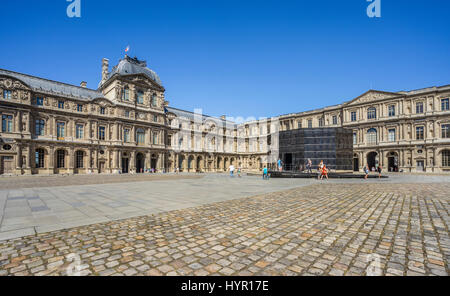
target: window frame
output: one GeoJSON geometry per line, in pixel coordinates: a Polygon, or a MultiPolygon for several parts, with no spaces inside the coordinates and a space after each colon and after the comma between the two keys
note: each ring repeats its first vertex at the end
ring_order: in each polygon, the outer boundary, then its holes
{"type": "Polygon", "coordinates": [[[416,102],[416,114],[423,114],[424,112],[424,103],[422,102],[416,102]]]}
{"type": "Polygon", "coordinates": [[[423,126],[416,126],[416,135],[415,140],[424,140],[425,138],[425,127],[423,126]]]}
{"type": "Polygon", "coordinates": [[[76,139],[84,139],[84,128],[85,128],[84,124],[76,124],[75,129],[75,135],[76,139]]]}
{"type": "Polygon", "coordinates": [[[139,104],[144,104],[144,91],[141,90],[137,90],[136,95],[136,103],[139,104]]]}
{"type": "Polygon", "coordinates": [[[36,119],[35,122],[35,135],[38,136],[44,136],[45,134],[45,123],[46,123],[44,119],[36,119]]]}
{"type": "Polygon", "coordinates": [[[106,127],[104,126],[99,126],[98,128],[98,132],[97,137],[98,135],[98,140],[105,141],[106,139],[106,127]]]}
{"type": "Polygon", "coordinates": [[[395,142],[396,140],[396,128],[392,128],[388,129],[388,142],[395,142]],[[394,131],[393,132],[393,133],[390,132],[394,131]],[[393,137],[390,136],[393,135],[393,137]]]}
{"type": "Polygon", "coordinates": [[[378,144],[378,131],[374,128],[370,128],[369,130],[368,128],[366,135],[367,139],[367,143],[370,144],[378,144]]]}
{"type": "Polygon", "coordinates": [[[3,99],[10,100],[12,97],[12,91],[10,90],[4,89],[3,92],[3,99]]]}
{"type": "Polygon", "coordinates": [[[450,138],[450,123],[445,123],[447,124],[441,124],[441,138],[445,139],[450,138]]]}
{"type": "Polygon", "coordinates": [[[396,106],[394,105],[389,105],[388,108],[388,115],[389,117],[393,117],[396,116],[396,106]]]}
{"type": "Polygon", "coordinates": [[[39,148],[35,150],[35,168],[41,169],[39,168],[45,168],[45,150],[41,148],[39,148]]]}
{"type": "Polygon", "coordinates": [[[2,114],[2,129],[1,129],[3,133],[12,133],[14,130],[14,116],[11,114],[2,114]]]}
{"type": "Polygon", "coordinates": [[[446,150],[442,150],[441,155],[442,163],[442,167],[450,167],[450,150],[444,149],[446,150]]]}
{"type": "Polygon", "coordinates": [[[377,118],[377,109],[374,107],[369,107],[367,110],[367,119],[370,120],[376,120],[377,118]]]}
{"type": "Polygon", "coordinates": [[[450,109],[450,98],[445,98],[441,99],[441,111],[449,111],[450,109]]]}
{"type": "Polygon", "coordinates": [[[65,102],[61,100],[58,100],[58,109],[64,109],[65,105],[65,102]]]}
{"type": "Polygon", "coordinates": [[[351,122],[356,122],[357,120],[357,112],[355,111],[351,111],[350,118],[351,116],[351,122]]]}

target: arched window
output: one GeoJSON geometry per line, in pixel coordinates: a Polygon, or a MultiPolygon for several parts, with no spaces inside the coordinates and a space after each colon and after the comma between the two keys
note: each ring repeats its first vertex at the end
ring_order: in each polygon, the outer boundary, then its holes
{"type": "Polygon", "coordinates": [[[36,149],[35,156],[36,168],[44,168],[45,162],[44,164],[45,151],[42,149],[36,149]]]}
{"type": "Polygon", "coordinates": [[[63,150],[58,150],[57,153],[57,168],[64,168],[65,166],[65,151],[63,150]]]}
{"type": "Polygon", "coordinates": [[[145,143],[145,132],[142,128],[138,128],[136,132],[136,140],[139,145],[144,145],[145,143]]]}
{"type": "Polygon", "coordinates": [[[367,118],[370,119],[376,119],[377,115],[376,112],[377,114],[376,108],[372,107],[370,108],[368,108],[367,114],[367,118]]]}
{"type": "Polygon", "coordinates": [[[442,166],[445,167],[450,167],[450,150],[443,150],[442,153],[442,166]]]}
{"type": "Polygon", "coordinates": [[[129,101],[129,96],[130,92],[128,86],[126,86],[123,88],[122,99],[124,101],[129,101]]]}
{"type": "Polygon", "coordinates": [[[84,152],[82,151],[77,151],[76,154],[76,168],[83,168],[84,166],[84,152]]]}
{"type": "Polygon", "coordinates": [[[157,107],[157,99],[156,94],[153,94],[151,100],[151,106],[153,107],[157,107]]]}
{"type": "Polygon", "coordinates": [[[367,143],[370,144],[377,144],[377,130],[373,128],[372,128],[368,130],[367,135],[367,143]]]}

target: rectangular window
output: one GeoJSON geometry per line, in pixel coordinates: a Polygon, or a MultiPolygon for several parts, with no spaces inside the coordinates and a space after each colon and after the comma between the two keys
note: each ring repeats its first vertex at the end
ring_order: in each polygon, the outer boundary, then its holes
{"type": "Polygon", "coordinates": [[[79,104],[77,104],[77,111],[79,112],[83,112],[83,105],[79,104]]]}
{"type": "Polygon", "coordinates": [[[137,94],[137,103],[140,104],[144,104],[144,93],[142,91],[138,91],[137,94]]]}
{"type": "Polygon", "coordinates": [[[153,133],[153,138],[152,143],[154,144],[158,144],[158,134],[157,133],[153,133]]]}
{"type": "Polygon", "coordinates": [[[2,132],[7,132],[11,133],[13,130],[13,116],[11,115],[2,115],[2,132]]]}
{"type": "Polygon", "coordinates": [[[36,105],[39,106],[43,106],[43,103],[44,101],[42,97],[36,97],[36,105]]]}
{"type": "Polygon", "coordinates": [[[76,138],[79,139],[83,139],[84,137],[84,125],[78,124],[76,126],[76,138]]]}
{"type": "Polygon", "coordinates": [[[125,117],[129,118],[130,116],[130,111],[126,110],[125,111],[124,115],[125,113],[125,117]]]}
{"type": "Polygon", "coordinates": [[[333,117],[332,119],[333,125],[337,125],[338,123],[337,116],[336,115],[334,116],[333,117]]]}
{"type": "Polygon", "coordinates": [[[369,107],[367,114],[367,119],[372,120],[372,119],[376,119],[377,118],[376,111],[377,113],[376,108],[372,108],[374,107],[370,108],[369,107]]]}
{"type": "Polygon", "coordinates": [[[312,128],[312,120],[308,120],[308,128],[312,128]]]}
{"type": "Polygon", "coordinates": [[[445,98],[447,99],[442,99],[441,102],[441,109],[442,111],[446,111],[450,110],[449,102],[449,98],[445,98]]]}
{"type": "Polygon", "coordinates": [[[101,126],[98,129],[98,139],[101,140],[105,140],[105,127],[101,126]]]}
{"type": "Polygon", "coordinates": [[[3,98],[6,99],[11,99],[11,94],[12,94],[10,90],[4,90],[3,93],[3,98]]]}
{"type": "Polygon", "coordinates": [[[388,107],[388,116],[391,117],[395,116],[395,105],[392,105],[388,107]]]}
{"type": "Polygon", "coordinates": [[[105,113],[105,108],[104,107],[100,107],[100,114],[104,115],[106,112],[105,113]]]}
{"type": "Polygon", "coordinates": [[[57,139],[60,140],[64,140],[65,136],[65,123],[63,122],[58,122],[57,125],[57,139]]]}
{"type": "Polygon", "coordinates": [[[153,119],[154,122],[158,122],[158,117],[159,116],[155,115],[154,114],[153,119]]]}
{"type": "Polygon", "coordinates": [[[124,142],[129,142],[131,141],[130,136],[130,129],[124,129],[124,142]]]}
{"type": "Polygon", "coordinates": [[[351,112],[351,121],[354,122],[357,120],[357,116],[355,111],[353,112],[351,112]]]}
{"type": "Polygon", "coordinates": [[[393,142],[396,141],[396,129],[389,129],[388,132],[388,140],[389,142],[393,142]]]}
{"type": "Polygon", "coordinates": [[[298,123],[298,129],[301,129],[302,127],[302,123],[300,120],[298,123]]]}
{"type": "Polygon", "coordinates": [[[45,133],[45,121],[41,119],[39,119],[35,121],[35,132],[36,136],[43,136],[45,133]]]}
{"type": "Polygon", "coordinates": [[[319,118],[318,123],[319,123],[319,127],[323,127],[324,125],[324,119],[323,118],[319,118]]]}
{"type": "Polygon", "coordinates": [[[450,138],[450,124],[446,124],[441,126],[442,134],[442,138],[450,138]]]}
{"type": "Polygon", "coordinates": [[[64,101],[58,101],[58,108],[60,109],[64,109],[64,101]]]}
{"type": "Polygon", "coordinates": [[[422,102],[418,102],[417,104],[416,102],[416,114],[420,114],[424,112],[424,107],[422,102]]]}
{"type": "Polygon", "coordinates": [[[423,126],[419,126],[417,127],[416,128],[416,140],[423,140],[424,138],[424,128],[423,126]]]}
{"type": "Polygon", "coordinates": [[[353,133],[353,144],[356,145],[357,143],[357,133],[353,133]]]}

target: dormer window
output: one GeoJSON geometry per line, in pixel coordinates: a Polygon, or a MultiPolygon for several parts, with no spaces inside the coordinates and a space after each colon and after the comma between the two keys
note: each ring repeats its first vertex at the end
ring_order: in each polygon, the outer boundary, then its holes
{"type": "Polygon", "coordinates": [[[106,112],[104,107],[100,107],[100,113],[101,115],[105,115],[106,112]]]}
{"type": "Polygon", "coordinates": [[[126,86],[123,88],[122,99],[124,101],[129,101],[129,96],[130,92],[128,86],[126,86]]]}
{"type": "Polygon", "coordinates": [[[64,101],[58,101],[58,108],[60,109],[64,109],[64,101]]]}
{"type": "Polygon", "coordinates": [[[138,90],[137,93],[136,98],[136,102],[139,104],[144,104],[144,92],[140,90],[138,90]]]}
{"type": "Polygon", "coordinates": [[[3,93],[3,98],[6,99],[11,99],[11,91],[9,90],[4,90],[3,93]]]}
{"type": "Polygon", "coordinates": [[[42,97],[36,97],[36,105],[39,106],[43,106],[44,101],[42,97]]]}

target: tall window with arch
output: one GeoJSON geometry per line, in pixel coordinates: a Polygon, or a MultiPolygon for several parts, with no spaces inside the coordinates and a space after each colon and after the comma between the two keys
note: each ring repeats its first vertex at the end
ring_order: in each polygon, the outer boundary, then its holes
{"type": "Polygon", "coordinates": [[[374,128],[372,128],[367,131],[367,143],[370,144],[377,144],[377,130],[374,128]]]}
{"type": "Polygon", "coordinates": [[[57,153],[57,168],[64,168],[65,166],[65,150],[58,150],[57,153]]]}
{"type": "Polygon", "coordinates": [[[44,168],[44,164],[45,151],[42,149],[36,149],[35,154],[35,160],[36,168],[44,168]]]}
{"type": "Polygon", "coordinates": [[[442,166],[445,167],[450,167],[450,150],[443,150],[442,153],[442,166]]]}

